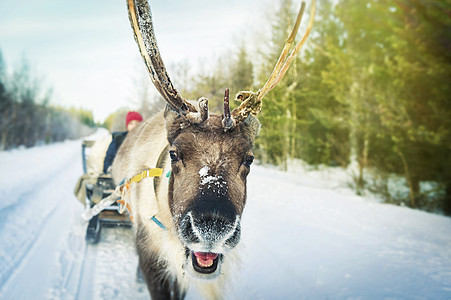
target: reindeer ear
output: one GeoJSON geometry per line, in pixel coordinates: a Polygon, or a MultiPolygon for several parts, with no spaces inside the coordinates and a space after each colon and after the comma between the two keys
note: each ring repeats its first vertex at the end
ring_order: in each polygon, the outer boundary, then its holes
{"type": "Polygon", "coordinates": [[[251,114],[244,120],[244,122],[240,124],[240,129],[248,135],[251,139],[253,141],[259,132],[261,125],[258,119],[251,114]]]}
{"type": "Polygon", "coordinates": [[[166,128],[168,135],[168,140],[171,145],[175,137],[179,134],[180,130],[181,130],[189,126],[190,126],[190,124],[188,120],[182,118],[181,116],[172,106],[168,104],[165,109],[164,114],[166,128]]]}
{"type": "Polygon", "coordinates": [[[179,114],[173,107],[168,104],[167,103],[164,113],[164,117],[166,121],[166,126],[169,130],[169,127],[171,127],[174,121],[179,115],[179,114]]]}

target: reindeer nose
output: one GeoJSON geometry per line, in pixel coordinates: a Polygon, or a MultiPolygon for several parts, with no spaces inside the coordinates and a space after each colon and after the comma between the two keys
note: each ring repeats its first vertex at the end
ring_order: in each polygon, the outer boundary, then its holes
{"type": "Polygon", "coordinates": [[[215,201],[214,207],[211,202],[197,202],[187,211],[180,224],[180,231],[185,241],[190,244],[198,244],[206,250],[219,246],[225,246],[232,248],[238,244],[241,232],[239,219],[233,206],[229,201],[215,201]]]}
{"type": "Polygon", "coordinates": [[[205,250],[210,250],[216,247],[225,245],[231,248],[235,247],[239,243],[241,232],[240,223],[237,217],[231,219],[216,215],[209,215],[195,216],[191,211],[184,216],[181,222],[180,230],[185,241],[190,244],[198,244],[205,250]]]}

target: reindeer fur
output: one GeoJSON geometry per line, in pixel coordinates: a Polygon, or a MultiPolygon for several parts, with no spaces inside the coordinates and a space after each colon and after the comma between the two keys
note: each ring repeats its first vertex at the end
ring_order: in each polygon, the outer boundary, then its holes
{"type": "MultiPolygon", "coordinates": [[[[225,283],[231,280],[226,276],[232,274],[233,266],[239,259],[237,254],[239,251],[237,247],[230,251],[224,261],[219,278],[209,281],[193,278],[187,274],[183,267],[186,259],[185,247],[180,240],[177,226],[178,216],[172,214],[168,197],[171,193],[168,179],[164,177],[160,179],[148,178],[138,183],[131,183],[131,204],[136,234],[136,244],[140,260],[140,265],[152,296],[156,298],[167,298],[169,294],[172,299],[183,298],[189,285],[196,285],[198,290],[207,298],[218,299],[223,293],[225,283]],[[165,226],[167,230],[161,228],[149,219],[155,215],[165,226]],[[159,181],[155,192],[154,185],[155,179],[159,181]]],[[[113,177],[117,185],[124,178],[129,178],[146,169],[155,167],[163,151],[167,150],[168,140],[172,142],[183,128],[183,123],[177,115],[167,110],[165,119],[164,113],[160,112],[153,118],[141,123],[138,127],[129,133],[118,152],[113,164],[113,177]]],[[[254,137],[257,133],[260,125],[257,119],[253,118],[246,125],[242,125],[241,142],[249,145],[227,145],[232,148],[251,148],[254,137]]],[[[206,123],[203,127],[222,127],[220,115],[211,115],[211,123],[206,123]]],[[[171,161],[167,157],[164,161],[164,172],[163,177],[171,168],[171,161]]],[[[236,203],[240,215],[245,203],[236,203]]],[[[192,134],[192,141],[186,142],[195,144],[196,135],[192,134]]],[[[241,197],[246,197],[244,187],[241,197]]],[[[232,192],[239,195],[239,190],[232,192]]],[[[194,128],[190,130],[204,130],[194,128]]],[[[165,152],[162,156],[169,156],[165,152]]],[[[191,184],[197,185],[197,181],[191,184]]],[[[210,138],[214,138],[213,134],[210,138]]]]}

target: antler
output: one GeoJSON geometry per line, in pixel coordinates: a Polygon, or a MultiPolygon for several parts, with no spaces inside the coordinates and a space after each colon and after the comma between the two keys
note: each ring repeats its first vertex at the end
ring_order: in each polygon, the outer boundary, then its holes
{"type": "Polygon", "coordinates": [[[234,121],[231,117],[229,102],[229,90],[227,87],[225,91],[224,102],[224,117],[222,122],[223,124],[224,130],[226,131],[234,127],[235,126],[235,122],[234,121]]]}
{"type": "Polygon", "coordinates": [[[241,105],[232,111],[233,126],[224,126],[224,130],[228,130],[241,123],[251,114],[255,116],[261,111],[262,103],[262,98],[278,84],[285,74],[294,58],[305,43],[309,35],[313,25],[314,18],[316,7],[316,1],[312,0],[309,21],[306,31],[303,36],[289,56],[288,55],[289,51],[292,46],[301,22],[302,16],[305,9],[305,2],[302,2],[296,21],[277,62],[272,72],[264,86],[259,90],[256,93],[251,91],[242,91],[236,94],[235,100],[242,101],[241,105]]]}
{"type": "Polygon", "coordinates": [[[161,95],[175,111],[185,118],[191,123],[199,123],[208,118],[208,100],[205,98],[200,98],[198,103],[199,107],[199,111],[190,103],[184,100],[178,91],[174,87],[168,75],[158,48],[154,32],[150,8],[147,0],[127,0],[129,16],[135,39],[137,43],[142,57],[144,61],[153,84],[161,95]]]}

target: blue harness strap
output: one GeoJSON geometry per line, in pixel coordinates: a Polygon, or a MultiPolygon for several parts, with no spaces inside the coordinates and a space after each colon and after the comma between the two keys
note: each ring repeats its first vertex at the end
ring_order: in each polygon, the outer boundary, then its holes
{"type": "Polygon", "coordinates": [[[152,219],[151,220],[155,223],[161,228],[165,230],[167,230],[167,228],[154,216],[150,218],[152,219]]]}

